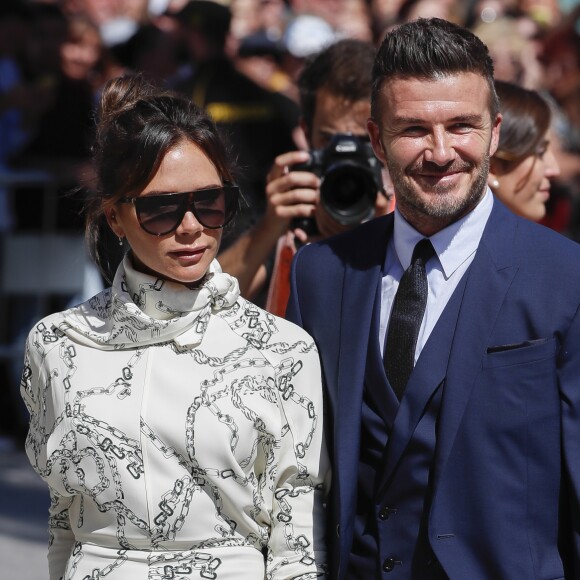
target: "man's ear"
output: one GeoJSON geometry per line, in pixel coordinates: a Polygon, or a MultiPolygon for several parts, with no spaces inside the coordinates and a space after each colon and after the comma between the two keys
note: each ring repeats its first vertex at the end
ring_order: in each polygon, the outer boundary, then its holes
{"type": "Polygon", "coordinates": [[[386,156],[382,142],[380,134],[380,130],[376,122],[370,117],[367,121],[367,131],[368,131],[372,147],[376,157],[384,164],[386,164],[386,156]]]}
{"type": "Polygon", "coordinates": [[[502,115],[498,113],[498,114],[493,122],[492,127],[492,132],[490,144],[489,154],[490,156],[494,155],[497,150],[499,143],[500,130],[501,126],[502,119],[502,115]]]}

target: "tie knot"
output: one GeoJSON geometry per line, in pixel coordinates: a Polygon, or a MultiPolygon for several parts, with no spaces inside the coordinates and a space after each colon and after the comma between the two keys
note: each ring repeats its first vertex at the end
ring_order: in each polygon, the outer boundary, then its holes
{"type": "Polygon", "coordinates": [[[413,253],[411,263],[415,264],[419,261],[424,265],[435,253],[433,246],[429,239],[425,238],[416,244],[413,253]]]}

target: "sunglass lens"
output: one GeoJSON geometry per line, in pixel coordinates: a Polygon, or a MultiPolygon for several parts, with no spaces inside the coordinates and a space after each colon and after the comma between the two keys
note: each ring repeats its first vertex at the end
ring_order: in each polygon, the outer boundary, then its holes
{"type": "Polygon", "coordinates": [[[141,227],[150,234],[157,235],[165,235],[175,230],[183,220],[186,211],[193,211],[197,219],[202,226],[215,229],[220,228],[227,224],[235,213],[237,206],[238,189],[234,186],[221,187],[184,193],[138,197],[134,200],[137,216],[141,227]]]}
{"type": "Polygon", "coordinates": [[[170,196],[152,196],[150,197],[141,197],[136,200],[136,209],[139,222],[143,229],[149,233],[156,235],[162,235],[170,232],[176,228],[183,218],[184,212],[183,203],[178,200],[162,199],[170,196]]]}
{"type": "Polygon", "coordinates": [[[224,225],[230,222],[237,212],[238,206],[239,190],[236,186],[232,186],[224,189],[225,201],[225,221],[224,225]]]}
{"type": "Polygon", "coordinates": [[[218,228],[223,226],[225,222],[226,211],[226,206],[223,188],[216,188],[209,190],[195,192],[194,197],[194,203],[197,217],[201,224],[210,228],[218,228]]]}

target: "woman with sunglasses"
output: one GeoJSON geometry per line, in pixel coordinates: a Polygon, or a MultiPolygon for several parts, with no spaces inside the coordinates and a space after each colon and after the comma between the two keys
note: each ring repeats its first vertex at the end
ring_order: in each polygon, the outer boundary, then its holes
{"type": "Polygon", "coordinates": [[[549,105],[539,93],[505,81],[496,81],[495,85],[500,102],[500,111],[503,117],[500,132],[498,149],[491,159],[488,183],[493,193],[508,207],[515,213],[533,221],[539,221],[546,215],[546,206],[550,193],[551,180],[559,175],[560,170],[551,148],[550,140],[551,112],[549,105]]]}
{"type": "Polygon", "coordinates": [[[321,373],[316,350],[311,338],[297,327],[262,310],[240,297],[237,280],[222,272],[216,258],[224,226],[234,217],[239,195],[213,122],[186,99],[159,92],[138,76],[115,79],[107,84],[102,95],[95,150],[98,186],[87,212],[87,233],[95,249],[99,222],[104,217],[114,234],[129,247],[110,288],[77,307],[45,318],[30,331],[21,390],[32,416],[25,449],[35,469],[48,484],[51,492],[49,566],[51,580],[99,578],[110,580],[182,579],[253,580],[264,578],[314,578],[324,573],[323,505],[330,476],[323,437],[321,373]]]}

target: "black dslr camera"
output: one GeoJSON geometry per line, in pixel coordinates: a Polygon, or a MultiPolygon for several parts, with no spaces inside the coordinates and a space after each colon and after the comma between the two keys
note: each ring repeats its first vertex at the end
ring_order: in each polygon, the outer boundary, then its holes
{"type": "Polygon", "coordinates": [[[380,162],[375,156],[368,139],[350,134],[335,134],[325,148],[318,150],[310,150],[310,161],[292,166],[293,171],[309,171],[321,177],[320,196],[322,205],[330,216],[342,225],[354,225],[373,217],[377,193],[383,190],[383,185],[380,162]]]}

